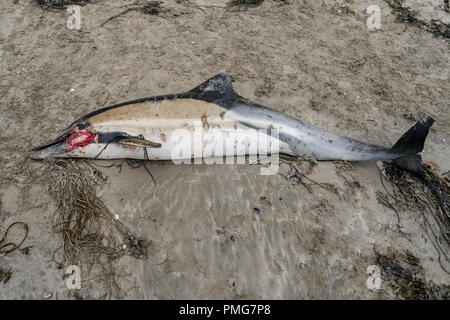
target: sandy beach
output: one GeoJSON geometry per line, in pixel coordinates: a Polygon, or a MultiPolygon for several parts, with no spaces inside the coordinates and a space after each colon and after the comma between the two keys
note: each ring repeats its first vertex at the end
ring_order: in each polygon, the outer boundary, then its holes
{"type": "MultiPolygon", "coordinates": [[[[45,292],[52,292],[51,299],[73,299],[64,279],[64,272],[51,258],[61,244],[60,236],[53,229],[57,207],[49,192],[50,180],[34,179],[45,164],[30,158],[32,146],[50,139],[80,116],[103,107],[139,98],[187,91],[221,71],[233,77],[233,87],[241,96],[333,132],[371,143],[389,147],[416,122],[429,115],[436,120],[425,143],[422,159],[436,163],[442,174],[450,170],[450,48],[447,40],[411,24],[400,23],[385,0],[345,0],[333,1],[294,0],[286,1],[265,0],[260,6],[237,10],[228,8],[225,0],[163,1],[163,9],[157,14],[145,14],[139,10],[123,11],[141,2],[99,0],[81,7],[81,29],[69,29],[66,24],[69,14],[66,10],[44,9],[34,1],[4,0],[0,5],[0,232],[16,220],[26,222],[31,230],[21,249],[0,258],[0,266],[12,268],[12,275],[7,283],[0,283],[0,299],[42,299],[45,292]],[[380,7],[381,28],[374,31],[368,29],[366,8],[372,5],[380,7]]],[[[419,259],[427,280],[439,285],[450,285],[450,275],[440,266],[438,253],[423,228],[420,213],[404,210],[398,214],[377,201],[377,192],[385,192],[376,162],[320,162],[303,166],[312,181],[334,185],[336,193],[314,184],[309,187],[288,180],[289,166],[281,165],[280,174],[262,176],[258,165],[181,165],[154,161],[147,165],[156,180],[156,186],[143,167],[111,166],[121,161],[89,160],[107,178],[105,183],[96,187],[97,194],[114,215],[135,233],[149,241],[148,259],[140,260],[127,255],[116,262],[119,272],[118,283],[126,292],[125,299],[400,299],[384,281],[375,292],[367,287],[368,267],[377,264],[374,251],[410,252],[419,259]]],[[[427,5],[419,1],[407,1],[407,5],[420,11],[425,18],[439,18],[448,24],[450,14],[443,9],[443,1],[434,0],[427,5]]],[[[91,299],[100,296],[95,280],[81,282],[91,299]]]]}

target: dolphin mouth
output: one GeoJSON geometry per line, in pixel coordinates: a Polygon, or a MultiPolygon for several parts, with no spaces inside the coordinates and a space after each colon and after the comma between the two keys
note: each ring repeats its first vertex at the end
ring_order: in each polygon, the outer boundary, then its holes
{"type": "Polygon", "coordinates": [[[65,143],[66,139],[70,136],[70,132],[64,132],[56,138],[41,144],[32,147],[31,151],[35,151],[31,156],[32,159],[37,160],[43,160],[43,159],[56,156],[69,150],[64,150],[65,143]]]}
{"type": "Polygon", "coordinates": [[[53,146],[61,143],[65,141],[70,135],[70,133],[66,133],[60,135],[56,138],[52,140],[46,142],[35,146],[30,150],[34,151],[39,151],[53,146]]]}
{"type": "Polygon", "coordinates": [[[60,142],[56,142],[56,139],[52,141],[49,141],[49,143],[40,145],[33,148],[33,151],[35,151],[31,156],[32,159],[37,160],[41,160],[52,157],[59,157],[63,156],[70,151],[70,149],[66,144],[64,140],[60,142]]]}

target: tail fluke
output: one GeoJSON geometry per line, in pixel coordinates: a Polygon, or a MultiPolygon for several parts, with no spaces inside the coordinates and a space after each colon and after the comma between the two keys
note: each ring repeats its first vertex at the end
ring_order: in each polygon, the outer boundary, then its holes
{"type": "Polygon", "coordinates": [[[396,143],[390,150],[392,153],[408,155],[414,155],[423,151],[424,145],[425,140],[428,134],[429,130],[435,121],[430,117],[428,117],[427,120],[418,122],[405,133],[396,143]]]}
{"type": "Polygon", "coordinates": [[[392,153],[406,155],[393,161],[400,168],[407,171],[418,174],[422,172],[421,162],[422,158],[418,153],[422,152],[424,147],[424,143],[429,131],[429,130],[435,121],[430,116],[424,121],[420,121],[408,130],[396,143],[390,150],[392,153]]]}

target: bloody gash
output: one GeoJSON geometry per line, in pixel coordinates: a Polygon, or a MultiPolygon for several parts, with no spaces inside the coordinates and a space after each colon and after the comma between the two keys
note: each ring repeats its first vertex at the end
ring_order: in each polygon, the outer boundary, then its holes
{"type": "Polygon", "coordinates": [[[35,147],[34,159],[41,159],[49,157],[64,157],[110,159],[124,158],[158,160],[172,160],[177,157],[182,158],[203,157],[207,152],[209,156],[222,156],[221,150],[222,146],[233,145],[235,156],[250,155],[262,151],[250,146],[258,144],[262,128],[269,134],[276,130],[276,137],[270,136],[267,153],[278,153],[292,155],[305,155],[320,160],[340,160],[355,161],[378,160],[394,160],[399,167],[412,172],[419,172],[421,168],[421,158],[419,154],[423,149],[426,137],[434,121],[431,117],[412,126],[391,148],[371,144],[334,134],[300,120],[250,101],[238,95],[232,88],[231,78],[224,74],[218,74],[190,91],[183,93],[145,98],[115,105],[92,112],[78,119],[51,141],[35,147]],[[202,138],[191,141],[189,147],[198,151],[185,153],[173,152],[177,148],[187,146],[180,137],[180,132],[192,133],[200,130],[202,138]]]}

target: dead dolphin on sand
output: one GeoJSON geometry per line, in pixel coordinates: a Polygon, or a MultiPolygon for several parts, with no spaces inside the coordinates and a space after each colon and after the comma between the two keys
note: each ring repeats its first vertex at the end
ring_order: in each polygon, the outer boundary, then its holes
{"type": "MultiPolygon", "coordinates": [[[[201,129],[202,139],[198,142],[194,139],[193,150],[201,150],[196,153],[183,154],[178,157],[190,158],[203,157],[208,150],[215,149],[211,156],[222,156],[213,145],[218,143],[216,136],[219,132],[224,140],[230,140],[234,147],[235,156],[251,155],[262,150],[249,147],[258,143],[258,130],[266,129],[267,135],[273,131],[277,131],[276,144],[276,150],[270,149],[266,152],[292,155],[304,155],[320,160],[339,160],[356,161],[379,160],[394,160],[402,169],[417,173],[421,171],[421,158],[419,154],[423,149],[425,140],[430,128],[435,121],[431,118],[417,123],[411,128],[390,148],[370,144],[353,139],[337,135],[287,115],[252,102],[240,96],[233,90],[231,78],[224,74],[218,74],[190,91],[184,93],[144,98],[108,107],[89,113],[74,122],[53,140],[35,147],[32,159],[43,159],[49,157],[113,159],[124,158],[158,160],[172,160],[177,156],[173,149],[180,147],[179,140],[171,138],[177,130],[183,130],[191,133],[201,129]]],[[[230,141],[222,141],[226,146],[230,141]]]]}

